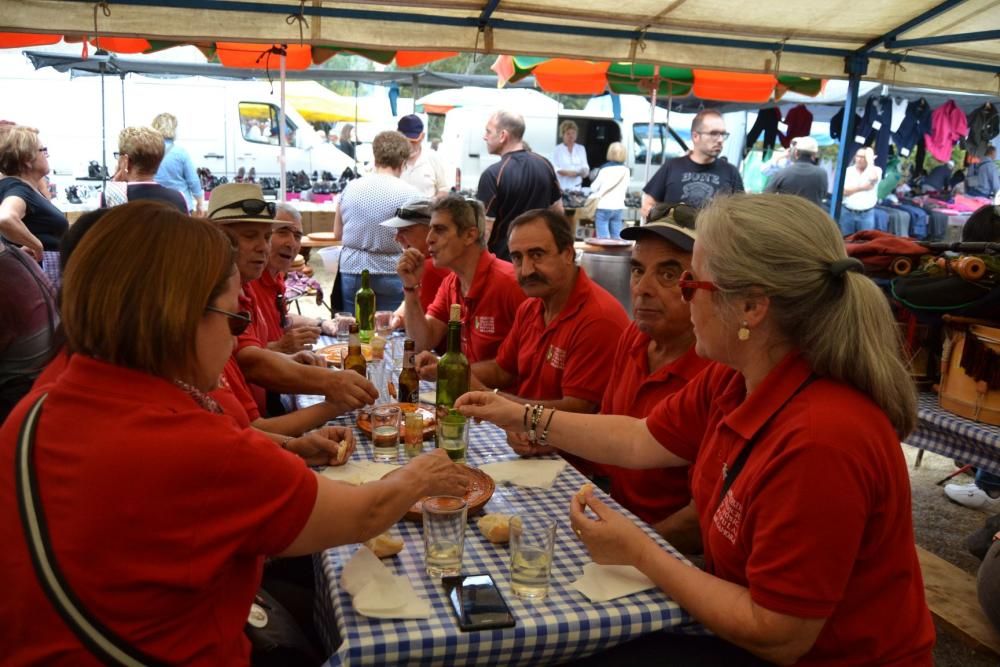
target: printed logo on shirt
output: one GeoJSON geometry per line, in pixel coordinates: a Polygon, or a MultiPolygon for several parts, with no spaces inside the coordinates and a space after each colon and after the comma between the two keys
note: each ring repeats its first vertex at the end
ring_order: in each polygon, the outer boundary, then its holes
{"type": "Polygon", "coordinates": [[[731,490],[729,490],[723,500],[713,517],[713,522],[716,528],[731,544],[735,545],[737,535],[741,524],[743,511],[743,505],[734,496],[731,490]]]}
{"type": "Polygon", "coordinates": [[[495,318],[492,316],[476,316],[474,319],[474,328],[484,334],[491,334],[495,333],[495,318]]]}
{"type": "Polygon", "coordinates": [[[561,370],[565,368],[566,358],[567,355],[566,350],[550,345],[547,351],[545,359],[553,367],[561,370]]]}

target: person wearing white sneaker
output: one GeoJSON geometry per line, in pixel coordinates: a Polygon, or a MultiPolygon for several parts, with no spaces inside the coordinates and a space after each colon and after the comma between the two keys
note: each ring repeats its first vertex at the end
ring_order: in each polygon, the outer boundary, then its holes
{"type": "Polygon", "coordinates": [[[993,511],[1000,510],[1000,478],[979,468],[975,478],[975,482],[967,484],[949,484],[944,487],[944,493],[951,500],[963,506],[975,509],[985,509],[993,511]]]}

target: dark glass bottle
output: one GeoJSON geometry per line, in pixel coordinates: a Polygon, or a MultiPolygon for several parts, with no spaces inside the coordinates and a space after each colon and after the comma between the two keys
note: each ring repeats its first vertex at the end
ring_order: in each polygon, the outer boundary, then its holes
{"type": "Polygon", "coordinates": [[[470,366],[467,358],[461,350],[461,330],[462,324],[460,318],[461,307],[457,304],[452,304],[448,328],[447,349],[445,354],[439,359],[437,367],[436,409],[437,420],[442,420],[450,411],[459,397],[469,391],[470,383],[470,366]]]}
{"type": "Polygon", "coordinates": [[[403,403],[419,403],[419,378],[415,368],[415,345],[413,339],[406,339],[404,342],[403,367],[400,372],[398,380],[399,396],[399,401],[403,403]]]}
{"type": "Polygon", "coordinates": [[[361,272],[361,286],[355,294],[355,315],[360,334],[360,342],[365,343],[370,343],[375,327],[376,297],[370,286],[370,272],[366,269],[361,272]]]}
{"type": "Polygon", "coordinates": [[[367,377],[367,364],[362,351],[359,333],[359,328],[357,324],[352,324],[349,328],[348,352],[343,361],[344,371],[353,370],[363,377],[367,377]]]}

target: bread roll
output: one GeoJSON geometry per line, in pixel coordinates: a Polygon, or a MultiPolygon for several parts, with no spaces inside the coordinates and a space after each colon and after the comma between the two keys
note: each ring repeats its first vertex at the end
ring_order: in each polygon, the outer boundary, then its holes
{"type": "Polygon", "coordinates": [[[492,543],[499,544],[507,543],[509,540],[509,523],[511,519],[510,515],[490,513],[485,515],[478,520],[477,524],[484,537],[492,543]]]}
{"type": "Polygon", "coordinates": [[[396,555],[403,549],[404,543],[401,537],[395,537],[387,532],[365,542],[365,546],[374,552],[377,557],[382,558],[396,555]]]}
{"type": "Polygon", "coordinates": [[[579,490],[576,495],[576,499],[582,508],[586,506],[586,500],[585,500],[587,491],[594,488],[594,485],[590,483],[584,483],[579,490]]]}
{"type": "Polygon", "coordinates": [[[346,453],[348,448],[348,444],[345,440],[341,440],[338,446],[336,459],[338,463],[344,461],[346,453]]]}

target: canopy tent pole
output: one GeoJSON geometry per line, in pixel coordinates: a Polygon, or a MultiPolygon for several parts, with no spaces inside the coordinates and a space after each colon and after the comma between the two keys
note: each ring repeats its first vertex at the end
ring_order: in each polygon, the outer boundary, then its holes
{"type": "Polygon", "coordinates": [[[648,183],[650,178],[650,170],[652,158],[652,154],[656,103],[658,88],[660,80],[659,75],[659,69],[655,67],[654,72],[650,101],[650,113],[647,134],[647,144],[645,165],[644,182],[648,183]]]}
{"type": "Polygon", "coordinates": [[[843,108],[843,120],[841,126],[841,133],[830,208],[830,216],[839,221],[839,217],[843,198],[844,182],[846,171],[852,160],[853,156],[848,156],[848,149],[853,145],[856,121],[855,110],[859,96],[859,87],[862,75],[867,71],[868,59],[862,55],[855,55],[845,59],[846,64],[845,69],[849,75],[847,96],[843,108]]]}
{"type": "Polygon", "coordinates": [[[108,179],[107,172],[108,174],[106,158],[107,154],[106,131],[106,106],[105,79],[106,65],[103,61],[100,66],[101,109],[101,160],[102,170],[101,174],[102,184],[101,183],[102,194],[106,189],[106,183],[108,179]]]}
{"type": "Polygon", "coordinates": [[[359,110],[358,106],[359,82],[355,80],[354,85],[355,118],[354,129],[355,134],[358,140],[354,142],[355,144],[354,159],[355,165],[354,170],[356,174],[358,173],[357,144],[360,140],[359,123],[359,110]]]}
{"type": "Polygon", "coordinates": [[[286,129],[285,106],[286,102],[285,95],[286,71],[286,49],[283,44],[280,54],[280,96],[279,119],[279,169],[280,171],[278,201],[286,201],[287,186],[286,169],[286,129]]]}

